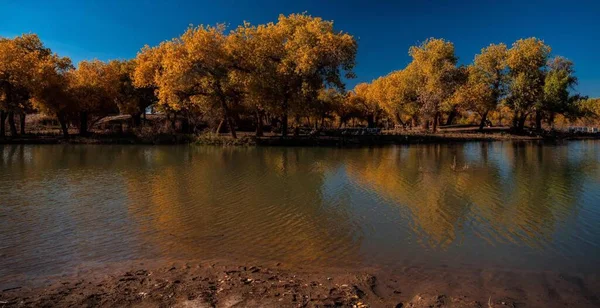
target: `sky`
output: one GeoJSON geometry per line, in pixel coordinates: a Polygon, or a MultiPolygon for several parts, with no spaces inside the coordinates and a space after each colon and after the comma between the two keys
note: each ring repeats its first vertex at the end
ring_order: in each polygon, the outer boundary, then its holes
{"type": "Polygon", "coordinates": [[[469,64],[480,50],[492,43],[505,43],[510,46],[516,39],[534,36],[542,39],[552,47],[552,54],[564,56],[574,62],[579,83],[576,90],[585,96],[600,97],[600,1],[509,0],[447,1],[352,1],[316,0],[305,1],[263,0],[246,1],[222,0],[205,1],[181,0],[159,1],[106,0],[102,1],[88,0],[0,0],[0,36],[11,37],[25,33],[36,33],[54,52],[71,57],[74,63],[88,59],[110,60],[132,58],[146,44],[152,46],[182,34],[189,25],[225,23],[232,28],[245,21],[255,24],[276,21],[278,15],[304,12],[333,21],[336,29],[353,34],[358,41],[359,46],[355,71],[357,78],[347,82],[349,89],[359,82],[368,82],[392,71],[404,68],[410,61],[408,49],[430,37],[443,38],[454,43],[460,64],[469,64]]]}

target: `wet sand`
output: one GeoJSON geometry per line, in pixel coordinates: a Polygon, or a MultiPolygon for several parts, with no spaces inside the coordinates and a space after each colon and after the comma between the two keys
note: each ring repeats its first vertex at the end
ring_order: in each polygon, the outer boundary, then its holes
{"type": "Polygon", "coordinates": [[[3,289],[0,293],[0,307],[252,307],[496,307],[600,307],[600,283],[597,274],[576,275],[560,273],[470,269],[456,270],[445,268],[431,268],[407,267],[392,269],[367,268],[363,269],[348,269],[296,267],[292,268],[280,263],[234,263],[223,261],[174,262],[143,262],[138,261],[79,270],[75,273],[52,277],[24,277],[1,277],[0,281],[3,289]]]}

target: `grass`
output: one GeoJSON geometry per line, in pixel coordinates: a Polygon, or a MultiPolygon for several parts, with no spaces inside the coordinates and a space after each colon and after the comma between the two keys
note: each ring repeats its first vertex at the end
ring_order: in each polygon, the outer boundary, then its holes
{"type": "Polygon", "coordinates": [[[206,133],[199,135],[196,139],[195,143],[201,145],[206,145],[229,146],[256,146],[256,138],[252,136],[246,135],[242,135],[235,139],[229,136],[225,136],[217,134],[210,132],[211,133],[206,133]]]}

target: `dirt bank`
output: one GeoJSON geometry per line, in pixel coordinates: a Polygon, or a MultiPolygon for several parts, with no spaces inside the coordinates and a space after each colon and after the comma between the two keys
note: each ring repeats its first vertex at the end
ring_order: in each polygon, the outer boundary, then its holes
{"type": "Polygon", "coordinates": [[[53,277],[19,286],[13,285],[0,292],[0,307],[119,307],[124,306],[147,307],[403,307],[597,307],[600,303],[598,296],[599,286],[597,277],[546,273],[511,272],[490,270],[469,270],[427,269],[408,267],[393,270],[369,269],[358,270],[340,269],[290,269],[279,263],[256,265],[235,265],[212,261],[208,262],[182,262],[159,266],[143,262],[110,268],[98,268],[67,276],[53,277]]]}
{"type": "Polygon", "coordinates": [[[335,147],[378,146],[398,144],[451,143],[486,141],[547,141],[552,142],[568,140],[600,139],[600,134],[576,134],[562,133],[548,134],[541,136],[533,134],[516,135],[503,131],[495,131],[479,132],[446,130],[438,133],[417,132],[387,133],[378,135],[312,136],[306,135],[282,137],[274,134],[267,134],[262,137],[256,137],[252,132],[238,132],[238,139],[233,139],[227,134],[165,134],[142,136],[138,136],[131,134],[109,134],[93,133],[86,137],[74,135],[67,139],[59,135],[30,134],[11,137],[0,137],[0,144],[149,144],[179,144],[194,143],[204,145],[249,146],[316,146],[335,147]]]}
{"type": "Polygon", "coordinates": [[[197,136],[186,134],[164,135],[160,135],[145,137],[140,137],[132,135],[114,135],[92,134],[86,137],[82,137],[75,135],[67,139],[58,135],[39,135],[32,134],[28,135],[22,135],[14,137],[0,137],[0,144],[121,144],[125,145],[130,144],[160,145],[165,144],[186,144],[194,142],[197,136]]]}

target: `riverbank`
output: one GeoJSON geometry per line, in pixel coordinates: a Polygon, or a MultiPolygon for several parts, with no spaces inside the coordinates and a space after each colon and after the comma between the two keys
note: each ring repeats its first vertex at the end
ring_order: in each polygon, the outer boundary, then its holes
{"type": "Polygon", "coordinates": [[[159,266],[150,262],[146,262],[85,270],[73,275],[48,278],[36,286],[6,286],[0,293],[0,307],[120,307],[125,306],[148,307],[386,307],[592,307],[599,305],[597,276],[584,276],[549,273],[514,272],[497,270],[472,270],[426,269],[415,267],[406,267],[393,270],[313,268],[291,269],[279,263],[259,264],[233,264],[217,261],[202,262],[177,262],[159,266]]]}
{"type": "Polygon", "coordinates": [[[47,135],[29,134],[21,136],[0,138],[0,144],[122,144],[120,145],[135,144],[158,145],[164,144],[168,145],[177,144],[188,144],[196,141],[196,136],[191,134],[158,135],[150,137],[141,137],[133,135],[101,134],[90,134],[89,136],[83,137],[75,135],[70,137],[67,139],[59,135],[47,135]]]}
{"type": "Polygon", "coordinates": [[[310,136],[306,135],[283,137],[276,135],[257,137],[250,133],[242,133],[235,139],[226,134],[206,134],[200,135],[186,134],[160,135],[148,137],[141,137],[133,135],[122,135],[92,134],[87,137],[73,136],[68,139],[57,135],[39,135],[33,134],[13,137],[0,138],[0,144],[144,144],[148,145],[175,144],[184,144],[193,143],[203,145],[236,146],[315,146],[336,147],[377,146],[399,144],[420,144],[470,142],[485,141],[556,141],[591,139],[600,139],[600,134],[576,134],[532,135],[519,135],[504,133],[483,133],[445,132],[437,133],[416,132],[409,133],[345,136],[310,136]]]}

